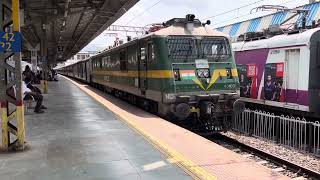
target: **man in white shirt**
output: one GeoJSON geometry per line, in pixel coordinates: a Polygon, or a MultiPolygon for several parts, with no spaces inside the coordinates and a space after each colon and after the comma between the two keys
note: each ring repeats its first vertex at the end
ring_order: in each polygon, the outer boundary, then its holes
{"type": "Polygon", "coordinates": [[[37,113],[43,113],[45,112],[41,109],[46,109],[42,104],[43,98],[44,97],[40,94],[36,92],[32,92],[27,86],[30,82],[28,78],[24,78],[24,81],[22,81],[22,87],[23,99],[26,100],[35,100],[37,102],[35,108],[34,112],[37,113]]]}
{"type": "Polygon", "coordinates": [[[22,81],[22,91],[24,99],[27,93],[31,93],[32,91],[29,89],[24,81],[22,81]]]}

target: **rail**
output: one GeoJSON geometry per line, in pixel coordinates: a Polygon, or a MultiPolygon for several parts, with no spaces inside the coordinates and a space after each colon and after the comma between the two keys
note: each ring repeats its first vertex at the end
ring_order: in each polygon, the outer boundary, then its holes
{"type": "Polygon", "coordinates": [[[269,140],[284,146],[306,152],[314,153],[315,155],[320,156],[320,122],[308,122],[306,119],[297,117],[281,116],[275,115],[269,112],[246,109],[245,111],[238,115],[233,118],[233,122],[232,126],[233,130],[247,135],[265,139],[269,140]]]}
{"type": "Polygon", "coordinates": [[[300,165],[290,161],[264,151],[238,141],[237,140],[230,137],[224,135],[218,134],[213,140],[214,142],[218,139],[228,143],[242,150],[246,151],[267,161],[269,161],[277,165],[278,166],[291,170],[293,172],[298,175],[298,178],[295,178],[300,180],[299,176],[302,176],[305,178],[300,178],[302,179],[320,179],[317,177],[320,177],[320,172],[315,171],[307,167],[304,167],[300,165]]]}

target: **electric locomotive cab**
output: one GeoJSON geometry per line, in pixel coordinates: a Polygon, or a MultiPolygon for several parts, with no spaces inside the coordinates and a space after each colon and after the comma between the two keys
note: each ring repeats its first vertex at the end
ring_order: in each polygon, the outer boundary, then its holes
{"type": "Polygon", "coordinates": [[[195,115],[200,120],[205,120],[206,128],[218,128],[226,129],[226,117],[230,117],[228,121],[230,126],[231,116],[233,112],[241,112],[244,108],[244,104],[239,101],[239,83],[237,71],[229,40],[224,34],[212,30],[208,28],[198,20],[194,19],[194,15],[187,15],[186,19],[174,19],[167,22],[167,25],[172,26],[171,35],[168,35],[166,41],[168,58],[172,68],[173,77],[170,92],[166,93],[163,99],[165,104],[170,104],[170,112],[180,119],[185,119],[191,115],[195,115]],[[183,36],[175,32],[184,31],[183,36]]]}

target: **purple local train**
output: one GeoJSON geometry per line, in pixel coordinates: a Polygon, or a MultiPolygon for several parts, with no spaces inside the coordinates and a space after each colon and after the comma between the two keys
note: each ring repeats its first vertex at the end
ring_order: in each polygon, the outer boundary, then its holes
{"type": "Polygon", "coordinates": [[[265,107],[274,107],[288,110],[296,112],[305,112],[312,115],[320,115],[320,28],[315,28],[292,34],[283,34],[274,36],[269,38],[252,41],[245,41],[233,43],[233,49],[238,69],[240,85],[240,92],[243,101],[253,104],[268,105],[265,107]]]}

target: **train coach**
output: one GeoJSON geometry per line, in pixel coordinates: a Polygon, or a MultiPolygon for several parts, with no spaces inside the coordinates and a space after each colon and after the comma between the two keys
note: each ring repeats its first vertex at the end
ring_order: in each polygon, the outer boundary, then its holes
{"type": "Polygon", "coordinates": [[[92,68],[91,59],[89,58],[84,60],[83,60],[73,64],[71,64],[62,68],[60,68],[57,70],[60,74],[71,77],[83,82],[90,84],[91,82],[91,78],[92,68]]]}
{"type": "Polygon", "coordinates": [[[154,32],[150,32],[142,38],[130,41],[124,44],[107,50],[87,60],[65,68],[60,71],[65,74],[66,69],[75,70],[71,74],[71,76],[88,82],[88,78],[83,80],[84,75],[79,76],[79,74],[88,74],[82,69],[91,70],[89,80],[92,85],[103,89],[142,107],[163,117],[183,121],[191,117],[193,125],[201,129],[208,131],[215,131],[228,129],[231,124],[231,117],[234,111],[239,112],[244,109],[244,105],[238,100],[240,95],[238,75],[234,58],[231,48],[231,44],[227,36],[224,34],[206,27],[206,23],[202,23],[192,15],[187,15],[186,18],[175,18],[165,23],[154,32]],[[91,69],[83,65],[91,62],[91,69]]]}
{"type": "Polygon", "coordinates": [[[237,42],[232,45],[238,69],[240,85],[240,90],[241,98],[247,105],[256,107],[259,106],[293,114],[308,116],[319,116],[320,112],[320,28],[316,28],[306,30],[272,36],[272,37],[263,39],[237,42]]]}

